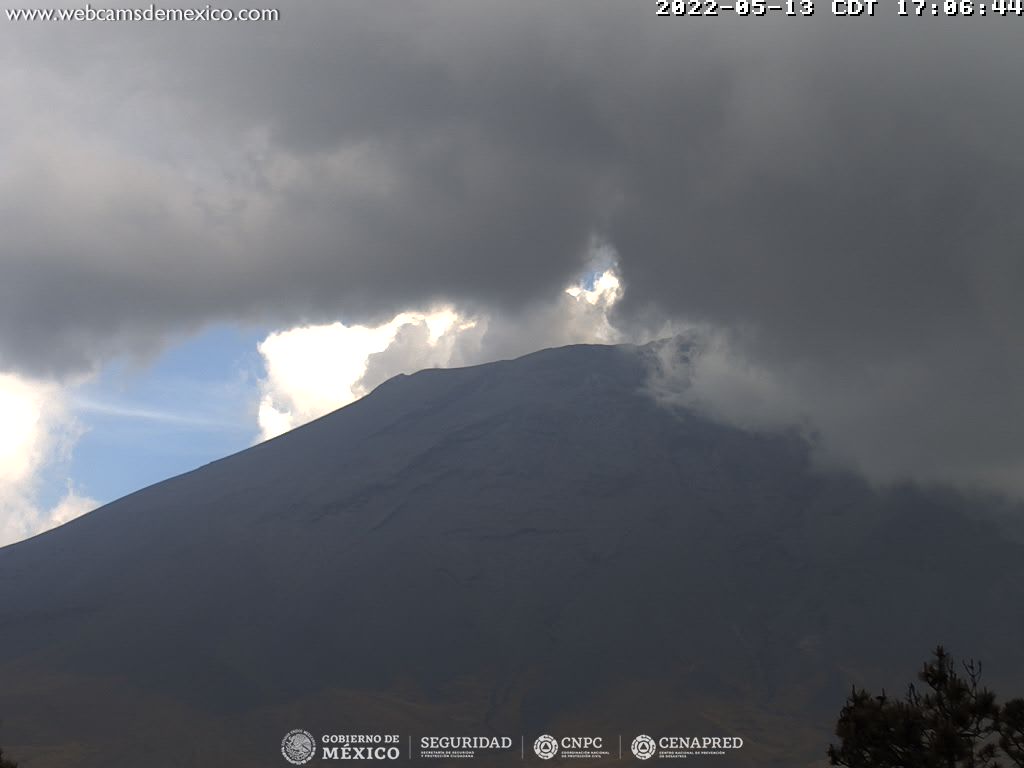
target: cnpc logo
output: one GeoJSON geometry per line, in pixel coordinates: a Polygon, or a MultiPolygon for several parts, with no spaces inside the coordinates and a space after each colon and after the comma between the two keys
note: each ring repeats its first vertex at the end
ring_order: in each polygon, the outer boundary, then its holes
{"type": "Polygon", "coordinates": [[[534,751],[537,756],[545,760],[553,759],[560,752],[567,753],[591,752],[603,749],[603,737],[590,737],[568,736],[558,739],[548,734],[544,734],[536,739],[534,743],[534,751]]]}
{"type": "Polygon", "coordinates": [[[534,744],[534,748],[535,754],[542,759],[548,760],[556,756],[559,748],[557,740],[552,735],[544,734],[537,738],[534,744]]]}

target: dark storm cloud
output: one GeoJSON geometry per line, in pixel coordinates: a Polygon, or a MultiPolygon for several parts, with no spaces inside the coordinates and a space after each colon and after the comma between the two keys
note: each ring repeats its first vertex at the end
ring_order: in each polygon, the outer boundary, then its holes
{"type": "Polygon", "coordinates": [[[264,25],[5,25],[0,86],[15,122],[4,129],[1,151],[0,367],[62,374],[216,319],[372,319],[439,299],[513,311],[555,294],[584,265],[594,236],[616,248],[627,291],[617,319],[625,327],[673,318],[710,324],[728,333],[734,354],[816,399],[827,388],[829,414],[855,433],[867,414],[882,421],[862,447],[882,443],[883,425],[908,436],[899,451],[920,453],[905,465],[959,468],[971,456],[970,477],[1011,472],[1022,457],[1024,287],[1021,54],[1013,18],[903,19],[887,6],[873,19],[833,19],[820,1],[816,18],[656,18],[649,2],[466,2],[283,6],[281,23],[264,25]]]}

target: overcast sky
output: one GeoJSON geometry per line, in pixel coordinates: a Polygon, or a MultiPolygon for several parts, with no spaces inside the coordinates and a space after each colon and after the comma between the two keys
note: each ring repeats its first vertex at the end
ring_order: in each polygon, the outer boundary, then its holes
{"type": "MultiPolygon", "coordinates": [[[[656,380],[666,396],[754,429],[800,422],[821,442],[821,454],[884,481],[909,477],[1024,493],[1024,216],[1020,19],[897,18],[894,7],[879,7],[875,18],[836,19],[820,1],[814,18],[658,18],[654,3],[617,0],[439,0],[342,3],[285,3],[274,23],[16,23],[0,19],[0,324],[0,414],[32,412],[39,417],[0,446],[0,516],[42,519],[54,510],[40,498],[40,468],[69,459],[123,390],[103,389],[113,370],[158,371],[163,355],[227,332],[221,384],[249,394],[225,400],[249,404],[211,418],[213,395],[173,401],[174,416],[231,431],[237,448],[347,401],[388,375],[408,368],[476,362],[570,341],[645,340],[669,330],[699,329],[706,354],[687,375],[674,375],[670,360],[656,380]],[[600,274],[616,275],[615,289],[581,296],[600,274]],[[317,367],[328,351],[335,367],[317,367]]],[[[60,476],[66,500],[94,503],[86,478],[60,476]]],[[[190,370],[209,384],[208,341],[190,370]]]]}

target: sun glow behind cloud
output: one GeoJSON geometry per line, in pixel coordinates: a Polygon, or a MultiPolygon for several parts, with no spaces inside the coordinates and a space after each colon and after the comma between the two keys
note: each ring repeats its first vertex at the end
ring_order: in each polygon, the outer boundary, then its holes
{"type": "Polygon", "coordinates": [[[610,308],[622,297],[623,289],[620,280],[614,269],[609,269],[595,276],[592,287],[588,289],[584,284],[569,286],[564,292],[574,298],[581,299],[592,305],[604,305],[610,308]]]}

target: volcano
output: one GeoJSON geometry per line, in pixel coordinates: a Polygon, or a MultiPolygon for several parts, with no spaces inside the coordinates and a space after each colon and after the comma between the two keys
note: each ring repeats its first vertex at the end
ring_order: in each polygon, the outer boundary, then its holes
{"type": "Polygon", "coordinates": [[[907,485],[879,490],[851,472],[820,468],[800,433],[746,431],[655,402],[646,388],[657,350],[651,346],[573,346],[469,368],[425,371],[389,380],[363,399],[283,436],[130,495],[45,534],[0,550],[0,745],[26,768],[210,766],[286,766],[280,740],[295,727],[313,734],[399,734],[403,762],[422,736],[512,737],[514,749],[489,756],[486,764],[543,764],[532,748],[540,735],[601,736],[609,755],[592,763],[640,764],[628,748],[636,735],[740,737],[743,748],[700,758],[697,765],[822,766],[833,724],[851,683],[899,689],[937,643],[984,660],[989,684],[1021,687],[1024,677],[1024,547],[1003,521],[1009,503],[907,485]]]}

